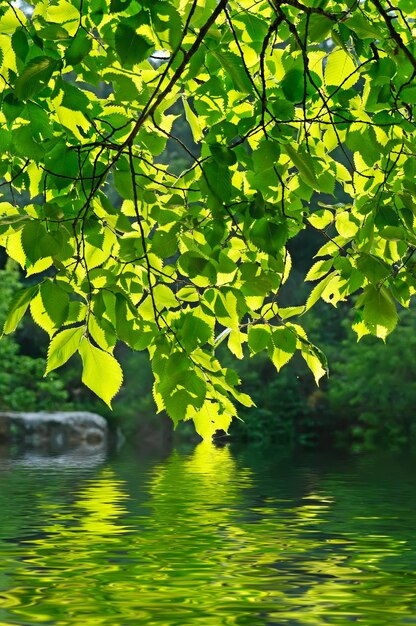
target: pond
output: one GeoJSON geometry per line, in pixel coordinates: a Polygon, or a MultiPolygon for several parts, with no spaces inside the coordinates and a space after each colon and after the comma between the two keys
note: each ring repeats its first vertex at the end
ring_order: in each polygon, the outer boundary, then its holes
{"type": "Polygon", "coordinates": [[[313,625],[358,623],[368,625],[416,624],[416,501],[415,492],[416,458],[390,455],[345,458],[306,454],[291,456],[275,449],[219,447],[201,443],[195,447],[168,451],[126,452],[114,458],[65,455],[59,457],[25,456],[0,460],[0,625],[54,625],[119,626],[139,624],[164,626],[185,625],[313,625]]]}

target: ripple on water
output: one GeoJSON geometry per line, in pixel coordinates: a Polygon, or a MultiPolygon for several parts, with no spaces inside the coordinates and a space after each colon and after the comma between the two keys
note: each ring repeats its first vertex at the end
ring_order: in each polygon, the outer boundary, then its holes
{"type": "Polygon", "coordinates": [[[163,460],[119,457],[109,461],[102,457],[82,463],[80,459],[12,459],[0,462],[0,626],[46,624],[61,626],[113,626],[129,624],[164,625],[310,625],[360,623],[370,626],[416,623],[415,511],[412,479],[416,460],[392,457],[336,460],[317,458],[289,459],[272,454],[201,445],[188,454],[175,451],[163,460]]]}

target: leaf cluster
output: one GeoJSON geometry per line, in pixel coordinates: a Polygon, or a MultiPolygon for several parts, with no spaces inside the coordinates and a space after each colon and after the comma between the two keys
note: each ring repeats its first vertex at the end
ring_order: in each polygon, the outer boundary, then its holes
{"type": "Polygon", "coordinates": [[[265,350],[278,370],[298,351],[319,381],[327,369],[324,355],[309,340],[298,317],[321,299],[334,305],[357,293],[355,329],[359,336],[370,333],[384,339],[397,325],[396,303],[407,307],[415,290],[415,141],[413,107],[416,101],[414,35],[416,12],[407,0],[398,0],[396,7],[384,0],[308,2],[287,1],[166,0],[47,0],[29,3],[27,12],[7,3],[0,10],[0,76],[4,85],[0,105],[0,174],[11,201],[0,202],[0,243],[31,279],[31,284],[15,296],[3,332],[12,333],[27,309],[50,337],[47,371],[55,370],[78,351],[83,361],[83,382],[109,404],[122,384],[122,372],[113,351],[118,341],[150,354],[155,378],[154,397],[159,410],[165,409],[175,422],[192,419],[201,435],[208,438],[218,429],[226,430],[237,413],[235,404],[251,405],[250,399],[238,390],[239,376],[219,362],[215,350],[222,341],[240,359],[246,342],[252,354],[265,350]],[[292,270],[288,242],[306,228],[321,233],[323,244],[306,278],[317,283],[306,302],[282,307],[279,291],[292,270]],[[181,101],[198,153],[172,133],[172,106],[181,101]],[[192,164],[178,176],[170,170],[165,148],[168,140],[179,144],[192,164]],[[23,206],[12,200],[23,193],[29,198],[23,206]]]}

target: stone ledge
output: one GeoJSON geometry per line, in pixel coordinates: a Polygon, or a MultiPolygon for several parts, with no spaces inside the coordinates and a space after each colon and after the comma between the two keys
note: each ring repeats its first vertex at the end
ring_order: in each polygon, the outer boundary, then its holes
{"type": "Polygon", "coordinates": [[[81,445],[91,447],[92,449],[101,448],[107,445],[108,437],[108,429],[106,419],[94,413],[77,411],[67,412],[0,412],[0,441],[7,443],[14,443],[33,448],[43,448],[64,449],[81,445]]]}

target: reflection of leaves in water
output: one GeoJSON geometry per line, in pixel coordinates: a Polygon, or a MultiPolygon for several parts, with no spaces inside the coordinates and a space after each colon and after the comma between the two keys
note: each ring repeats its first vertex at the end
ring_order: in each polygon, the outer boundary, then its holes
{"type": "Polygon", "coordinates": [[[89,483],[79,495],[79,498],[74,505],[87,513],[82,516],[80,523],[80,528],[83,532],[90,533],[95,537],[114,535],[118,535],[125,532],[126,528],[120,524],[119,517],[127,511],[119,504],[127,499],[127,495],[121,491],[122,483],[116,480],[111,470],[107,468],[102,471],[98,480],[89,483]]]}
{"type": "Polygon", "coordinates": [[[46,525],[42,534],[42,528],[38,526],[38,537],[23,541],[21,554],[22,562],[18,562],[14,573],[16,580],[25,583],[9,590],[9,595],[14,598],[16,606],[13,613],[23,619],[40,620],[42,615],[46,619],[62,617],[78,610],[92,614],[100,595],[100,583],[95,579],[103,572],[119,571],[121,567],[109,554],[114,542],[119,542],[121,537],[126,530],[119,520],[125,510],[120,503],[128,497],[122,492],[122,483],[116,479],[111,469],[105,468],[92,480],[86,481],[71,506],[64,504],[60,506],[53,503],[40,501],[38,514],[44,512],[46,525]],[[71,609],[66,605],[71,604],[71,609]]]}
{"type": "MultiPolygon", "coordinates": [[[[358,484],[339,471],[297,467],[260,456],[256,464],[241,460],[228,449],[201,443],[191,454],[174,453],[166,459],[143,469],[139,463],[108,465],[74,481],[72,493],[68,477],[51,475],[43,486],[37,481],[33,503],[19,499],[19,515],[32,511],[32,533],[23,532],[21,544],[0,544],[0,556],[5,574],[0,580],[0,623],[23,623],[29,625],[46,620],[60,626],[108,626],[143,623],[147,626],[202,626],[283,624],[320,626],[324,623],[345,624],[355,620],[373,626],[401,624],[404,616],[414,614],[416,576],[409,538],[397,513],[400,507],[397,484],[381,480],[381,473],[370,478],[360,466],[356,474],[366,476],[358,484]],[[394,501],[395,511],[386,510],[386,501],[394,501]],[[64,487],[70,494],[62,496],[64,487]]],[[[407,528],[415,521],[408,509],[407,528]]],[[[26,480],[25,493],[30,495],[30,480],[26,480]]],[[[9,527],[19,537],[19,526],[9,527]]]]}
{"type": "Polygon", "coordinates": [[[235,500],[239,503],[243,487],[250,486],[250,470],[238,470],[235,460],[227,447],[218,448],[207,442],[202,442],[195,449],[192,455],[184,457],[175,451],[166,462],[156,467],[152,473],[152,481],[150,487],[154,507],[161,503],[168,502],[177,509],[185,507],[201,516],[206,509],[211,511],[214,507],[218,506],[218,511],[229,512],[229,505],[235,500]],[[238,472],[238,480],[235,479],[238,472]]]}

